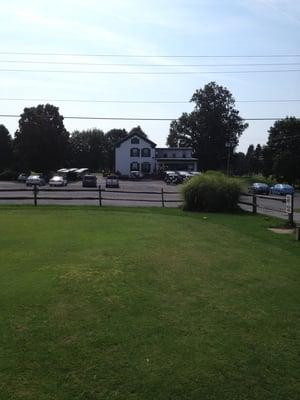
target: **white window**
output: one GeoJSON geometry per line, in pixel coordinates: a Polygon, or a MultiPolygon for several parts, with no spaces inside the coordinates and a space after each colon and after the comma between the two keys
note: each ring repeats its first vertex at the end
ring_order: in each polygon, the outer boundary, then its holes
{"type": "Polygon", "coordinates": [[[130,165],[130,170],[133,171],[139,171],[139,163],[137,162],[132,162],[130,165]]]}
{"type": "Polygon", "coordinates": [[[141,153],[142,155],[142,157],[150,157],[150,149],[148,148],[143,148],[141,153]]]}
{"type": "Polygon", "coordinates": [[[130,156],[133,157],[139,157],[140,155],[140,150],[137,148],[131,148],[130,151],[130,156]]]}
{"type": "Polygon", "coordinates": [[[131,144],[139,144],[140,142],[138,138],[136,137],[135,137],[131,139],[131,144]]]}
{"type": "Polygon", "coordinates": [[[143,162],[142,165],[142,172],[146,173],[150,173],[151,169],[151,164],[147,162],[143,162]]]}

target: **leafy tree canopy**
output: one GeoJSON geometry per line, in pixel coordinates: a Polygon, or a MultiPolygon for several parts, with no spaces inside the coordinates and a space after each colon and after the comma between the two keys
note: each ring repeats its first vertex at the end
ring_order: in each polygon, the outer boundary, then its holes
{"type": "Polygon", "coordinates": [[[278,179],[287,181],[293,183],[300,179],[300,120],[294,117],[286,117],[285,119],[276,121],[273,126],[269,130],[269,135],[267,145],[265,151],[266,156],[271,164],[271,168],[272,172],[278,179]]]}
{"type": "Polygon", "coordinates": [[[70,139],[71,151],[71,164],[76,167],[80,168],[85,167],[95,171],[101,169],[105,166],[105,137],[103,131],[95,128],[94,129],[79,131],[74,131],[70,139]]]}
{"type": "Polygon", "coordinates": [[[19,120],[19,128],[15,135],[15,148],[17,157],[23,168],[38,171],[48,172],[61,167],[65,161],[66,155],[68,150],[69,138],[69,134],[64,126],[63,119],[59,112],[59,108],[47,103],[46,105],[38,105],[37,107],[25,108],[19,120]]]}
{"type": "Polygon", "coordinates": [[[10,167],[12,162],[12,139],[7,128],[3,125],[0,124],[0,171],[10,167]]]}
{"type": "Polygon", "coordinates": [[[214,82],[210,82],[202,89],[196,90],[191,99],[195,104],[194,110],[190,113],[183,113],[179,119],[171,122],[169,135],[167,141],[167,145],[174,147],[192,147],[195,155],[199,160],[199,167],[204,170],[211,169],[225,169],[228,155],[228,151],[232,154],[235,147],[237,146],[239,137],[248,126],[239,115],[239,111],[235,109],[235,101],[232,95],[227,88],[218,85],[214,82]]]}
{"type": "Polygon", "coordinates": [[[258,144],[255,148],[253,144],[249,145],[246,155],[247,171],[247,172],[256,174],[264,172],[263,171],[264,167],[263,162],[264,164],[263,158],[264,158],[263,154],[263,150],[260,144],[258,144]]]}

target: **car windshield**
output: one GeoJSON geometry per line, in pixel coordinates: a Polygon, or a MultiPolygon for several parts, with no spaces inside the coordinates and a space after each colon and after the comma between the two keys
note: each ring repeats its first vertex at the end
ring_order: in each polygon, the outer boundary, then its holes
{"type": "Polygon", "coordinates": [[[55,176],[51,179],[54,180],[62,180],[63,178],[59,176],[55,176]]]}
{"type": "Polygon", "coordinates": [[[85,175],[84,180],[92,180],[90,181],[96,180],[96,177],[94,176],[86,176],[85,175]]]}

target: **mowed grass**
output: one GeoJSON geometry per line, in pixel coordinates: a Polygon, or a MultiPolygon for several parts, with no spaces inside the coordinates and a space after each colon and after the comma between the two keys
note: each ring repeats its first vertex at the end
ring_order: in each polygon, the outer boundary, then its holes
{"type": "Polygon", "coordinates": [[[300,246],[291,235],[277,235],[267,229],[275,220],[246,214],[228,215],[187,213],[179,210],[76,207],[0,207],[0,399],[44,400],[145,399],[171,400],[178,399],[260,399],[299,399],[299,299],[300,246]]]}

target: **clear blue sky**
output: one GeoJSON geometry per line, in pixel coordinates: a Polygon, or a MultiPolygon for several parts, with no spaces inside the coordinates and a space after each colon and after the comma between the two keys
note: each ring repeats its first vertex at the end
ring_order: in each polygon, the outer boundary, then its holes
{"type": "MultiPolygon", "coordinates": [[[[222,71],[292,69],[300,69],[300,65],[266,66],[220,66],[220,64],[271,63],[300,63],[300,57],[286,58],[166,58],[162,57],[144,58],[73,57],[14,55],[3,54],[3,52],[23,52],[158,55],[265,55],[300,54],[300,0],[153,0],[149,1],[133,0],[69,0],[33,1],[11,0],[0,4],[0,69],[70,70],[95,71],[221,71],[216,74],[208,73],[196,75],[124,75],[51,73],[0,71],[0,96],[1,114],[20,114],[25,106],[37,106],[38,102],[19,100],[1,100],[7,98],[106,100],[163,100],[188,101],[195,90],[213,80],[229,89],[237,101],[254,100],[300,99],[300,72],[257,73],[245,74],[226,74],[222,71]],[[190,67],[157,66],[153,67],[129,67],[11,63],[16,60],[24,61],[78,62],[89,63],[184,64],[217,64],[216,66],[190,67]]],[[[73,103],[56,101],[62,115],[171,118],[179,117],[181,113],[193,109],[191,104],[165,104],[73,103]]],[[[112,128],[131,128],[139,124],[152,140],[160,146],[164,146],[169,129],[169,122],[143,122],[71,120],[65,119],[65,125],[69,131],[96,127],[106,131],[112,128]]],[[[235,103],[242,117],[284,117],[288,115],[300,116],[300,102],[286,103],[235,103]]],[[[267,131],[272,122],[250,122],[249,127],[241,137],[239,149],[245,151],[250,143],[266,143],[267,131]]],[[[18,125],[18,118],[0,118],[13,135],[18,125]]]]}

